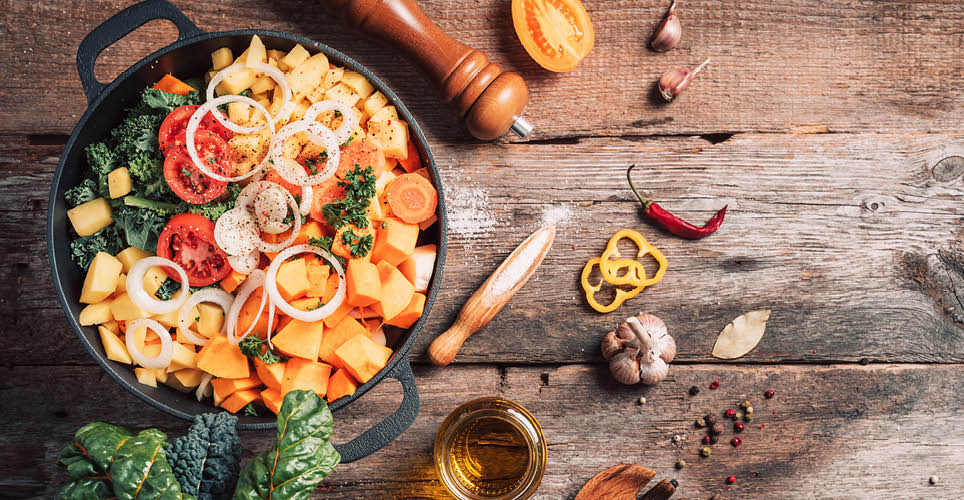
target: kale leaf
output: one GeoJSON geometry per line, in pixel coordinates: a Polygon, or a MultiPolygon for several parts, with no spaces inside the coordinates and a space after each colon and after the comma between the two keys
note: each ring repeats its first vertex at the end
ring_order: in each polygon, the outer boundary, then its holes
{"type": "Polygon", "coordinates": [[[274,364],[282,361],[282,357],[277,353],[268,348],[266,340],[261,338],[256,335],[249,335],[241,340],[238,345],[242,353],[246,356],[253,359],[258,359],[267,364],[274,364]]]}
{"type": "Polygon", "coordinates": [[[140,114],[132,113],[125,118],[120,125],[113,129],[110,134],[116,145],[116,152],[129,161],[141,153],[158,156],[158,141],[157,134],[160,126],[165,116],[160,114],[140,114]]]}
{"type": "Polygon", "coordinates": [[[193,495],[199,500],[226,500],[231,496],[240,471],[241,443],[236,429],[237,417],[224,412],[215,414],[205,414],[196,416],[188,434],[174,440],[165,450],[173,472],[185,493],[193,495]]]}
{"type": "Polygon", "coordinates": [[[192,92],[185,96],[151,88],[147,88],[142,91],[141,98],[141,105],[134,111],[161,113],[165,116],[178,107],[185,105],[200,105],[203,99],[198,91],[192,92]]]}
{"type": "Polygon", "coordinates": [[[69,206],[73,207],[100,197],[97,184],[94,180],[88,178],[83,180],[81,183],[74,187],[69,189],[65,192],[65,198],[69,206]]]}
{"type": "Polygon", "coordinates": [[[102,251],[110,254],[115,255],[126,247],[124,238],[119,234],[115,225],[111,225],[94,234],[83,237],[77,237],[71,241],[70,246],[72,260],[83,269],[87,269],[97,253],[102,251]]]}
{"type": "Polygon", "coordinates": [[[155,296],[160,300],[170,300],[175,294],[179,292],[181,288],[181,283],[168,276],[155,293],[155,296]]]}
{"type": "Polygon", "coordinates": [[[227,211],[234,208],[236,200],[242,189],[242,185],[235,183],[229,183],[225,192],[219,199],[204,204],[196,205],[191,205],[188,210],[193,213],[202,215],[211,220],[215,221],[227,211]]]}
{"type": "Polygon", "coordinates": [[[151,209],[143,208],[136,208],[125,204],[113,211],[114,225],[118,231],[123,233],[128,245],[152,252],[156,252],[159,236],[167,222],[168,217],[151,209]]]}

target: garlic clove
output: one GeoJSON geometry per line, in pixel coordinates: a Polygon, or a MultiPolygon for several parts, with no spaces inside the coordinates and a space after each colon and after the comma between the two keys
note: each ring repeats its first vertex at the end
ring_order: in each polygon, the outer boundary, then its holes
{"type": "Polygon", "coordinates": [[[636,384],[640,382],[641,369],[635,351],[622,351],[610,360],[610,370],[613,377],[619,382],[623,384],[630,385],[636,384]]]}
{"type": "Polygon", "coordinates": [[[653,361],[646,363],[640,363],[639,378],[640,382],[647,385],[653,385],[665,378],[668,373],[668,364],[651,351],[653,361]]]}
{"type": "Polygon", "coordinates": [[[674,0],[670,7],[668,12],[657,27],[650,42],[650,47],[657,52],[665,52],[674,48],[679,42],[681,38],[682,27],[679,18],[676,14],[676,1],[674,0]]]}
{"type": "Polygon", "coordinates": [[[687,89],[695,77],[708,63],[711,59],[708,59],[695,68],[691,69],[685,68],[679,68],[668,71],[662,75],[658,83],[659,89],[662,96],[667,102],[671,102],[687,89]]]}

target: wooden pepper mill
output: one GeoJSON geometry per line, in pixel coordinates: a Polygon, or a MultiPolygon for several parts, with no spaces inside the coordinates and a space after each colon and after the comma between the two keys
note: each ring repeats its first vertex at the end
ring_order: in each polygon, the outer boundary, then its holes
{"type": "Polygon", "coordinates": [[[510,129],[521,137],[526,137],[533,127],[522,115],[528,99],[528,90],[524,80],[515,72],[504,72],[500,65],[489,61],[484,53],[457,41],[439,29],[423,12],[414,0],[320,0],[323,7],[332,15],[342,20],[347,26],[382,40],[391,46],[399,48],[418,64],[439,87],[444,102],[453,104],[473,136],[482,140],[494,140],[510,129]]]}

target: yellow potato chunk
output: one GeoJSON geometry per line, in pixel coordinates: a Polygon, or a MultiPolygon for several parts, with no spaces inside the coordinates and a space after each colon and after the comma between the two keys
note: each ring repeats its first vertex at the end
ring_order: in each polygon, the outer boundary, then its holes
{"type": "MultiPolygon", "coordinates": [[[[267,55],[270,65],[273,60],[276,63],[286,56],[286,54],[284,51],[271,49],[267,51],[267,55]]],[[[274,66],[277,67],[277,65],[274,66]]]]}
{"type": "Polygon", "coordinates": [[[116,334],[103,327],[99,327],[98,330],[102,344],[108,359],[125,364],[132,364],[133,361],[124,344],[116,334]]]}
{"type": "Polygon", "coordinates": [[[376,181],[376,193],[381,194],[390,182],[394,180],[397,176],[390,170],[385,170],[379,177],[376,181]]]}
{"type": "Polygon", "coordinates": [[[354,106],[359,100],[362,97],[353,90],[353,89],[343,82],[340,82],[327,90],[324,95],[325,99],[338,101],[350,106],[354,106]]]}
{"type": "Polygon", "coordinates": [[[228,118],[233,122],[237,124],[242,124],[249,121],[251,113],[251,107],[247,104],[237,101],[228,103],[228,118]]]}
{"type": "Polygon", "coordinates": [[[133,303],[128,293],[124,293],[116,297],[111,303],[110,309],[115,320],[122,321],[127,321],[137,319],[150,317],[151,315],[133,303]]]}
{"type": "Polygon", "coordinates": [[[275,88],[276,84],[274,80],[269,76],[265,75],[258,78],[251,87],[250,90],[252,94],[262,94],[267,92],[275,88]]]}
{"type": "Polygon", "coordinates": [[[369,121],[367,139],[373,142],[383,152],[386,157],[400,159],[407,159],[409,135],[407,124],[400,120],[393,120],[383,122],[373,121],[369,121]]]}
{"type": "Polygon", "coordinates": [[[246,51],[246,56],[244,59],[245,66],[251,68],[260,63],[265,63],[267,59],[266,49],[260,38],[256,35],[253,34],[249,47],[246,51]]]}
{"type": "Polygon", "coordinates": [[[166,385],[180,392],[187,393],[192,391],[192,388],[183,384],[179,379],[174,376],[177,372],[170,373],[166,380],[162,382],[166,385]]]}
{"type": "Polygon", "coordinates": [[[341,80],[359,95],[363,99],[372,94],[374,87],[364,76],[359,73],[352,71],[345,71],[342,76],[341,80]]]}
{"type": "Polygon", "coordinates": [[[115,290],[113,293],[115,294],[126,293],[126,280],[127,276],[123,273],[120,273],[117,279],[115,290]]]}
{"type": "MultiPolygon", "coordinates": [[[[242,175],[248,172],[262,160],[268,145],[268,137],[259,133],[252,134],[238,134],[229,139],[228,142],[232,152],[232,161],[234,165],[234,175],[242,175]]],[[[262,103],[266,108],[270,107],[270,103],[262,103]]]]}
{"type": "Polygon", "coordinates": [[[98,198],[79,205],[67,211],[67,215],[74,229],[79,236],[88,236],[93,234],[113,223],[112,212],[110,205],[105,198],[98,198]]]}
{"type": "Polygon", "coordinates": [[[116,287],[117,280],[122,268],[121,262],[116,258],[105,252],[98,252],[95,256],[91,263],[84,281],[81,294],[79,301],[86,304],[93,304],[101,302],[113,293],[116,287]]]}
{"type": "Polygon", "coordinates": [[[199,333],[207,338],[221,332],[224,322],[224,315],[221,306],[205,303],[199,303],[197,307],[199,319],[197,326],[199,333]]]}
{"type": "Polygon", "coordinates": [[[243,69],[230,74],[221,81],[215,89],[218,95],[239,94],[250,87],[257,80],[257,75],[253,70],[247,69],[243,69]]]}
{"type": "Polygon", "coordinates": [[[327,58],[323,53],[319,53],[312,56],[296,67],[291,70],[287,75],[289,86],[294,96],[304,96],[323,79],[325,74],[329,67],[327,58]]]}
{"type": "Polygon", "coordinates": [[[285,56],[279,59],[278,64],[279,68],[285,71],[289,71],[305,62],[310,56],[309,52],[299,44],[296,44],[285,56]]]}
{"type": "Polygon", "coordinates": [[[108,182],[109,194],[112,199],[119,198],[128,194],[132,189],[132,183],[128,168],[126,167],[122,167],[115,169],[108,174],[108,182]]]}
{"type": "Polygon", "coordinates": [[[227,47],[223,47],[216,50],[211,53],[212,69],[216,71],[219,71],[227,67],[232,63],[234,58],[231,49],[227,47]]]}
{"type": "Polygon", "coordinates": [[[379,91],[376,91],[365,99],[362,108],[366,117],[371,117],[379,110],[386,106],[388,102],[388,98],[384,94],[379,91]]]}
{"type": "Polygon", "coordinates": [[[142,284],[144,289],[151,295],[155,294],[157,291],[168,277],[167,274],[161,266],[153,266],[146,271],[142,284]]]}
{"type": "Polygon", "coordinates": [[[160,368],[158,369],[146,369],[152,373],[152,374],[158,382],[165,383],[169,376],[169,374],[166,369],[160,368]]]}
{"type": "MultiPolygon", "coordinates": [[[[178,327],[178,317],[180,309],[163,314],[157,314],[151,317],[167,328],[174,328],[178,327]]],[[[189,320],[189,328],[192,328],[196,326],[195,322],[190,319],[198,317],[198,311],[196,306],[194,306],[188,316],[189,320]]]]}
{"type": "Polygon", "coordinates": [[[123,264],[122,272],[126,274],[130,272],[131,267],[140,259],[155,255],[152,253],[133,246],[125,249],[118,253],[116,257],[123,264]]]}
{"type": "Polygon", "coordinates": [[[138,367],[134,369],[135,375],[139,383],[152,387],[157,387],[157,380],[153,371],[146,368],[138,367]]]}
{"type": "MultiPolygon", "coordinates": [[[[100,325],[106,328],[112,332],[116,334],[120,333],[118,321],[110,320],[100,325]]],[[[109,309],[109,303],[108,306],[109,309]]]]}
{"type": "Polygon", "coordinates": [[[168,368],[168,370],[172,372],[184,369],[196,369],[195,358],[196,353],[193,349],[178,342],[173,342],[173,355],[172,360],[168,368]]]}
{"type": "Polygon", "coordinates": [[[178,370],[172,373],[172,378],[176,380],[180,386],[187,388],[193,388],[198,386],[204,374],[204,372],[200,370],[187,368],[178,370]]]}
{"type": "Polygon", "coordinates": [[[371,116],[369,120],[371,122],[386,122],[391,120],[396,121],[399,119],[397,114],[397,110],[394,106],[388,105],[390,106],[385,106],[380,109],[371,116]]]}
{"type": "Polygon", "coordinates": [[[324,80],[322,84],[323,89],[326,90],[332,87],[340,81],[345,71],[343,67],[335,67],[328,69],[325,75],[324,80]]]}
{"type": "Polygon", "coordinates": [[[110,308],[110,300],[106,300],[101,302],[96,303],[85,306],[80,312],[78,320],[81,325],[86,326],[104,324],[113,321],[113,317],[110,308]]]}

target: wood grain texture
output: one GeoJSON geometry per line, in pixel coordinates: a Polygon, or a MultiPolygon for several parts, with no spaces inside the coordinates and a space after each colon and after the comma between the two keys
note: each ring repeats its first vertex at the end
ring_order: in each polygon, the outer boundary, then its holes
{"type": "MultiPolygon", "coordinates": [[[[956,133],[964,124],[964,74],[958,64],[964,56],[964,3],[932,0],[916,2],[881,2],[800,0],[750,1],[736,5],[710,0],[693,0],[679,6],[684,37],[676,50],[660,55],[646,49],[647,41],[667,8],[664,0],[586,0],[596,31],[596,48],[574,72],[556,75],[541,69],[525,53],[512,28],[508,2],[425,0],[419,2],[430,19],[462,42],[486,52],[491,61],[523,75],[531,91],[527,115],[537,128],[532,140],[591,135],[705,134],[748,131],[783,132],[814,130],[837,132],[923,131],[956,133]],[[709,56],[714,60],[685,94],[673,105],[659,105],[654,82],[669,68],[697,64],[709,56]]],[[[134,2],[122,0],[93,0],[78,9],[61,2],[6,2],[0,12],[0,47],[11,70],[0,82],[0,133],[68,133],[85,107],[74,67],[76,48],[82,37],[111,14],[134,2]]],[[[469,137],[423,78],[395,52],[337,25],[313,0],[208,2],[199,0],[173,0],[189,17],[205,31],[261,28],[300,33],[344,51],[385,79],[400,95],[427,130],[431,140],[464,140],[469,137]]],[[[118,44],[104,60],[104,76],[112,76],[173,38],[173,31],[158,24],[135,36],[136,42],[118,44]]]]}
{"type": "MultiPolygon", "coordinates": [[[[680,485],[674,498],[704,499],[717,492],[730,499],[785,498],[835,499],[848,498],[954,499],[964,487],[964,439],[957,430],[964,407],[964,373],[957,367],[904,365],[859,367],[713,367],[672,366],[668,379],[650,389],[614,385],[601,366],[570,365],[556,368],[471,366],[440,369],[416,368],[423,409],[413,427],[389,446],[361,462],[339,466],[312,498],[386,500],[412,496],[447,499],[431,462],[434,436],[446,415],[460,403],[474,397],[500,395],[523,403],[541,422],[549,447],[548,470],[535,500],[572,499],[590,477],[616,463],[634,463],[654,469],[658,478],[676,478],[680,485]],[[754,403],[755,417],[738,449],[726,444],[732,433],[728,429],[707,460],[698,457],[700,435],[692,420],[710,411],[721,412],[748,398],[754,403]],[[685,393],[690,384],[706,387],[711,380],[719,380],[722,388],[690,397],[685,393]],[[778,391],[775,399],[764,400],[762,392],[771,387],[778,391]],[[690,465],[678,472],[672,465],[681,457],[690,465]],[[930,475],[941,477],[938,486],[926,485],[930,475]],[[723,482],[730,473],[739,479],[734,486],[723,482]],[[675,433],[684,438],[679,446],[671,442],[675,433]],[[649,400],[643,406],[636,401],[642,394],[649,400]]],[[[156,426],[175,436],[184,433],[188,425],[149,407],[108,379],[97,367],[60,367],[46,368],[41,376],[35,368],[15,368],[9,371],[0,389],[3,401],[17,401],[4,410],[4,431],[0,436],[1,490],[7,498],[48,499],[64,476],[55,464],[57,454],[80,424],[99,419],[134,427],[156,426]],[[42,376],[50,385],[40,392],[30,382],[42,376]]],[[[344,441],[393,411],[401,399],[399,386],[385,383],[336,415],[336,441],[344,441]]],[[[271,432],[244,432],[242,438],[245,460],[271,445],[271,432]]]]}

